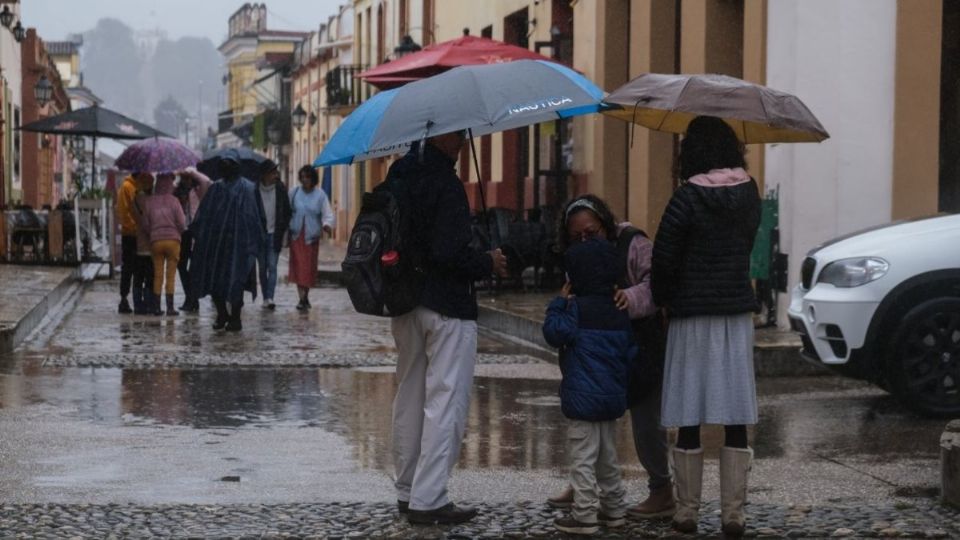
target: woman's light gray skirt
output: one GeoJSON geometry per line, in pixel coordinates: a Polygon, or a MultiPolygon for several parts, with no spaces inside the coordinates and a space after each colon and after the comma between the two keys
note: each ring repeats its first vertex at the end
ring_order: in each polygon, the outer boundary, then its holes
{"type": "Polygon", "coordinates": [[[753,359],[754,329],[752,315],[748,313],[731,316],[701,316],[671,319],[668,334],[662,402],[662,425],[666,427],[692,426],[702,424],[720,424],[725,425],[756,424],[758,417],[753,359]]]}

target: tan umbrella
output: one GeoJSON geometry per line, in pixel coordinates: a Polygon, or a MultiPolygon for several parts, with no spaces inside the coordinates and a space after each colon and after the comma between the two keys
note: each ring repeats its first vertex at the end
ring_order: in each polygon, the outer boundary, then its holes
{"type": "Polygon", "coordinates": [[[732,126],[741,141],[745,143],[802,142],[820,142],[830,136],[799,98],[770,88],[725,75],[707,74],[688,75],[647,73],[636,78],[612,92],[604,101],[604,114],[659,131],[684,134],[691,119],[703,115],[719,117],[732,126]]]}

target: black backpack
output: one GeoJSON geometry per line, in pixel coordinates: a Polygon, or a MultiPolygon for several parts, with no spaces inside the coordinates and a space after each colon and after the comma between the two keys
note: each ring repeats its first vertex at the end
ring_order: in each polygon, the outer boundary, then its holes
{"type": "MultiPolygon", "coordinates": [[[[667,339],[665,323],[662,313],[658,310],[654,314],[641,319],[632,319],[631,323],[638,346],[638,353],[629,366],[628,402],[631,407],[650,393],[658,390],[662,384],[666,352],[666,343],[667,339]]],[[[623,268],[620,288],[630,287],[628,280],[628,261],[630,245],[637,234],[648,237],[642,230],[632,227],[626,227],[617,237],[617,248],[623,268]]]]}
{"type": "Polygon", "coordinates": [[[350,235],[346,256],[342,264],[342,278],[356,312],[371,315],[393,317],[412,311],[419,303],[425,279],[422,252],[416,241],[416,232],[411,213],[412,201],[409,187],[403,179],[389,177],[371,192],[363,195],[361,209],[350,235]]]}

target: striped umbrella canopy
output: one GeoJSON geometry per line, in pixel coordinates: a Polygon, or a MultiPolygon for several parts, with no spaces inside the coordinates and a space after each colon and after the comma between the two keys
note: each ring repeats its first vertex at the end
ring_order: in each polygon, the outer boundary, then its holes
{"type": "Polygon", "coordinates": [[[364,103],[346,118],[314,162],[314,166],[345,164],[406,151],[410,143],[437,135],[468,129],[474,137],[553,120],[597,112],[604,94],[596,85],[575,71],[557,63],[538,60],[519,60],[506,63],[464,66],[378,94],[364,103]]]}
{"type": "Polygon", "coordinates": [[[115,162],[115,166],[119,169],[136,172],[165,173],[175,172],[191,166],[195,166],[200,160],[200,155],[194,150],[176,139],[164,137],[155,137],[139,141],[126,148],[115,162]]]}

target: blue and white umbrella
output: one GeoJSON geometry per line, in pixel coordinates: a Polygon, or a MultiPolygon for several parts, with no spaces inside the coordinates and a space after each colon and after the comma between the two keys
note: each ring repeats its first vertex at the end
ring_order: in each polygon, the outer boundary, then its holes
{"type": "Polygon", "coordinates": [[[598,112],[604,92],[586,78],[573,70],[555,63],[536,60],[521,60],[508,63],[464,66],[375,95],[350,114],[332,137],[314,163],[315,167],[343,164],[404,152],[412,142],[437,135],[469,129],[474,137],[553,120],[598,112]]]}

